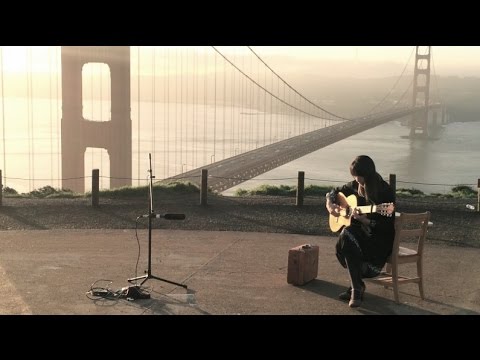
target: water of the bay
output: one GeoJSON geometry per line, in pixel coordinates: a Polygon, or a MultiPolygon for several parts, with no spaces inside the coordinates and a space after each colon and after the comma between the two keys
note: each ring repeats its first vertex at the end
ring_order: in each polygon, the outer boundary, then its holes
{"type": "Polygon", "coordinates": [[[430,131],[430,140],[408,138],[409,130],[398,121],[388,123],[355,135],[270,171],[230,189],[224,192],[225,195],[233,195],[239,188],[252,189],[262,184],[279,185],[297,185],[297,171],[305,171],[305,184],[337,186],[352,179],[349,170],[350,163],[358,155],[369,155],[375,162],[379,173],[388,181],[389,174],[396,174],[397,188],[414,188],[429,193],[449,193],[454,185],[465,184],[476,189],[480,173],[480,122],[458,122],[447,124],[430,131]]]}
{"type": "MultiPolygon", "coordinates": [[[[377,171],[387,180],[390,174],[397,175],[397,188],[415,188],[428,193],[436,192],[448,193],[454,185],[467,184],[475,188],[480,177],[480,122],[453,122],[430,130],[430,139],[408,139],[409,129],[397,121],[388,123],[355,135],[296,160],[225,191],[223,195],[233,195],[238,188],[250,189],[263,184],[280,185],[296,185],[298,171],[305,171],[306,185],[337,185],[350,180],[349,165],[355,156],[365,154],[373,158],[377,166],[377,171]]],[[[298,134],[331,125],[328,121],[278,114],[265,113],[245,107],[218,107],[201,104],[196,105],[151,103],[145,102],[139,108],[137,103],[132,103],[132,185],[147,185],[148,153],[152,153],[154,174],[158,180],[194,169],[298,134]]],[[[6,101],[0,148],[4,185],[23,192],[47,185],[61,188],[61,105],[59,101],[47,100],[36,100],[30,104],[27,100],[18,98],[6,101]]],[[[109,165],[108,155],[105,149],[88,149],[85,155],[85,188],[89,190],[91,168],[101,168],[101,188],[108,188],[109,165]]],[[[94,104],[84,113],[94,119],[109,120],[109,105],[94,104]]]]}

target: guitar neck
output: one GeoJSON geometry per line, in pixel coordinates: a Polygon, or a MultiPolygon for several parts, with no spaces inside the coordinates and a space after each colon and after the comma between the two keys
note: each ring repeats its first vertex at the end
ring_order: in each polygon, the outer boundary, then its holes
{"type": "Polygon", "coordinates": [[[338,214],[334,215],[330,214],[329,218],[329,222],[330,228],[333,232],[337,232],[341,230],[344,226],[349,226],[350,224],[352,215],[355,209],[359,212],[363,214],[374,213],[378,213],[383,216],[391,217],[394,212],[395,207],[393,203],[386,203],[375,205],[360,206],[356,206],[357,202],[355,195],[350,195],[349,197],[345,197],[344,193],[339,192],[337,195],[337,202],[340,207],[338,214]]]}
{"type": "Polygon", "coordinates": [[[372,206],[370,205],[366,206],[356,206],[355,208],[359,210],[362,214],[373,213],[377,212],[377,206],[375,205],[372,206]]]}

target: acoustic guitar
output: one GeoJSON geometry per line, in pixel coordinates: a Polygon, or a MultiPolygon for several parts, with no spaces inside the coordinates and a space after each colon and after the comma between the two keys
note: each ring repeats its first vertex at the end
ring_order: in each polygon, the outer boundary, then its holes
{"type": "Polygon", "coordinates": [[[352,216],[355,209],[358,209],[360,213],[364,214],[369,213],[378,213],[384,216],[391,217],[394,213],[394,203],[384,203],[376,205],[357,206],[357,199],[355,195],[351,195],[347,197],[342,193],[338,192],[336,202],[341,208],[338,216],[330,214],[329,221],[330,229],[334,232],[339,231],[342,227],[350,225],[352,216]]]}

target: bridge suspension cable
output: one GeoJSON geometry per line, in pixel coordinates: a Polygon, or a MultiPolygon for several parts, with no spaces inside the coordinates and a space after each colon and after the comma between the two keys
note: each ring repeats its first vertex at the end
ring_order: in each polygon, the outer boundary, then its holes
{"type": "MultiPolygon", "coordinates": [[[[5,117],[4,84],[4,77],[3,56],[3,47],[0,47],[0,51],[1,73],[1,80],[2,102],[2,126],[3,148],[3,172],[4,180],[3,184],[6,186],[7,185],[6,180],[6,167],[7,169],[6,160],[6,150],[5,123],[5,117]]],[[[0,189],[1,192],[4,189],[0,189]]]]}
{"type": "MultiPolygon", "coordinates": [[[[274,94],[256,81],[237,66],[214,46],[211,47],[229,63],[239,71],[247,79],[283,104],[299,112],[316,118],[324,119],[318,115],[308,112],[286,102],[285,100],[274,94]]],[[[328,111],[311,102],[310,102],[314,107],[326,113],[333,116],[334,118],[329,120],[345,120],[349,121],[353,119],[351,119],[339,116],[328,111]]],[[[283,84],[289,86],[282,78],[283,84]]],[[[282,79],[278,75],[277,76],[278,79],[282,79]]],[[[297,91],[293,89],[293,87],[292,90],[297,91]]]]}
{"type": "MultiPolygon", "coordinates": [[[[405,97],[409,91],[413,84],[414,79],[412,77],[412,81],[411,79],[409,86],[406,89],[402,95],[397,101],[396,105],[400,104],[401,102],[405,97]]],[[[395,108],[395,107],[396,106],[392,107],[395,108]]]]}
{"type": "MultiPolygon", "coordinates": [[[[61,118],[60,113],[61,106],[60,105],[60,87],[61,79],[59,69],[61,68],[60,63],[61,53],[61,47],[57,45],[55,55],[55,60],[56,76],[55,80],[56,84],[56,97],[55,95],[56,101],[56,107],[55,105],[56,110],[57,130],[56,138],[57,140],[57,179],[61,178],[60,174],[61,168],[61,155],[60,157],[61,149],[61,126],[59,126],[60,118],[61,118]]],[[[62,183],[58,179],[58,187],[60,188],[62,183]]]]}
{"type": "MultiPolygon", "coordinates": [[[[396,87],[402,78],[409,64],[415,49],[415,47],[413,47],[408,59],[401,73],[398,77],[396,81],[393,86],[384,97],[384,98],[370,109],[366,114],[366,115],[370,115],[373,111],[375,109],[385,102],[386,100],[390,95],[396,87]]],[[[399,101],[398,99],[396,104],[400,103],[400,99],[399,101]]],[[[404,93],[401,98],[402,99],[405,94],[406,93],[404,93]]]]}
{"type": "MultiPolygon", "coordinates": [[[[53,184],[53,178],[54,180],[53,171],[53,120],[52,101],[53,103],[52,92],[52,76],[49,76],[49,99],[50,131],[50,183],[53,184]]],[[[48,60],[49,72],[51,75],[52,71],[51,48],[48,48],[48,60]]]]}
{"type": "Polygon", "coordinates": [[[437,96],[440,103],[444,103],[443,99],[442,98],[438,84],[438,79],[436,73],[435,65],[434,60],[433,51],[431,51],[430,54],[431,54],[431,58],[433,70],[433,74],[435,85],[437,92],[437,96]]]}
{"type": "MultiPolygon", "coordinates": [[[[140,53],[140,47],[138,47],[137,52],[138,59],[137,62],[137,118],[137,179],[140,179],[140,137],[141,139],[140,133],[141,125],[140,127],[141,119],[141,113],[140,98],[141,100],[140,94],[141,90],[140,81],[141,78],[140,73],[140,53]]],[[[140,184],[140,180],[138,180],[137,186],[141,185],[140,184]]]]}
{"type": "Polygon", "coordinates": [[[264,65],[288,87],[297,94],[303,99],[312,105],[316,108],[328,114],[340,119],[345,120],[351,120],[351,119],[340,116],[326,110],[311,101],[301,94],[295,89],[279,75],[254,51],[250,46],[246,46],[264,65]]]}
{"type": "Polygon", "coordinates": [[[33,75],[32,68],[32,50],[29,46],[26,50],[27,54],[27,78],[27,123],[28,135],[29,163],[29,187],[34,189],[35,179],[34,162],[35,154],[34,143],[33,110],[33,86],[32,79],[33,75]]]}

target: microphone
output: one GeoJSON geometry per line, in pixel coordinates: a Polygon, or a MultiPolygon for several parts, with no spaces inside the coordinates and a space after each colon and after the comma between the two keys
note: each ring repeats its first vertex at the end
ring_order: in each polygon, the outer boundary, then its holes
{"type": "Polygon", "coordinates": [[[162,215],[153,213],[149,215],[142,215],[139,217],[144,218],[163,218],[167,220],[184,220],[185,218],[185,214],[166,214],[162,215]]]}
{"type": "Polygon", "coordinates": [[[156,215],[156,217],[166,218],[164,219],[168,220],[184,220],[185,218],[185,214],[165,214],[160,216],[156,215]]]}

